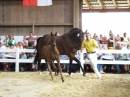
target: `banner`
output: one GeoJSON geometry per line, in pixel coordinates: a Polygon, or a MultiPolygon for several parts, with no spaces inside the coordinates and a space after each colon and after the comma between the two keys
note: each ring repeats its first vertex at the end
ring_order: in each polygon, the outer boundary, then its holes
{"type": "Polygon", "coordinates": [[[23,0],[23,5],[26,6],[48,6],[52,5],[52,0],[23,0]]]}

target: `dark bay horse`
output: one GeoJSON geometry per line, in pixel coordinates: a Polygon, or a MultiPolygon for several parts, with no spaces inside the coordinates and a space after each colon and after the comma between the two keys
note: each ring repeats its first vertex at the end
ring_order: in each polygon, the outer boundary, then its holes
{"type": "Polygon", "coordinates": [[[42,56],[39,56],[39,60],[40,59],[44,58],[47,64],[48,69],[50,73],[52,80],[54,79],[52,73],[52,69],[51,71],[50,65],[52,64],[55,68],[56,69],[55,65],[54,64],[55,59],[56,60],[58,64],[58,68],[60,72],[61,76],[62,82],[64,82],[63,75],[62,77],[62,72],[60,64],[60,54],[57,48],[56,43],[56,36],[55,38],[56,34],[54,36],[51,31],[51,44],[49,45],[43,46],[41,50],[41,54],[40,55],[42,56]]]}
{"type": "MultiPolygon", "coordinates": [[[[70,60],[69,61],[70,65],[69,70],[69,75],[71,75],[71,68],[72,62],[73,60],[77,62],[77,64],[79,64],[81,69],[83,73],[83,76],[87,75],[86,74],[82,66],[81,65],[80,61],[75,57],[76,52],[81,49],[82,42],[84,39],[84,34],[82,30],[78,28],[74,28],[72,29],[67,33],[64,34],[60,36],[56,36],[56,43],[58,50],[60,53],[60,55],[66,55],[68,56],[70,60]]],[[[49,34],[44,35],[43,37],[39,37],[37,40],[37,44],[36,47],[37,53],[34,60],[34,63],[37,63],[38,60],[38,70],[40,70],[40,66],[41,60],[39,57],[42,46],[44,46],[50,44],[51,40],[51,35],[49,34]]]]}

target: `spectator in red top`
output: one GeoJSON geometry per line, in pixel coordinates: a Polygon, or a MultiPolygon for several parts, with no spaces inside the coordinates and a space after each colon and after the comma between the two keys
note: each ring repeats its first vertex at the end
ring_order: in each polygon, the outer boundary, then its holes
{"type": "Polygon", "coordinates": [[[29,35],[30,36],[25,39],[29,41],[28,42],[37,40],[37,36],[36,39],[34,36],[33,38],[33,33],[31,32],[30,31],[29,35]]]}
{"type": "Polygon", "coordinates": [[[106,36],[102,37],[102,41],[101,39],[102,44],[108,44],[108,40],[106,36]]]}

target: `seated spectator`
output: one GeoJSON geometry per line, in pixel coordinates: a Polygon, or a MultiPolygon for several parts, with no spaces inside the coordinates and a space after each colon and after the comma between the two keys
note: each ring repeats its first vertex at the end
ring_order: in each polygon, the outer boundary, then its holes
{"type": "MultiPolygon", "coordinates": [[[[25,53],[26,52],[20,52],[20,56],[19,54],[20,58],[21,59],[27,59],[27,57],[25,53]]],[[[24,49],[23,46],[22,42],[18,42],[17,48],[22,49],[24,49]]]]}
{"type": "MultiPolygon", "coordinates": [[[[127,65],[127,69],[128,71],[126,72],[130,73],[130,65],[127,65]]],[[[127,55],[127,60],[130,61],[130,53],[128,54],[127,55]]],[[[130,42],[127,46],[127,49],[130,50],[130,42]]]]}
{"type": "MultiPolygon", "coordinates": [[[[36,44],[32,41],[31,40],[28,44],[27,50],[28,49],[35,49],[34,45],[36,44]]],[[[28,59],[34,59],[36,55],[36,53],[28,53],[26,54],[28,59]]],[[[32,69],[35,71],[37,71],[37,64],[32,64],[32,69]]]]}
{"type": "MultiPolygon", "coordinates": [[[[15,63],[8,63],[8,67],[9,69],[7,70],[14,71],[15,69],[15,63]]],[[[16,52],[7,52],[5,53],[10,55],[11,56],[7,58],[11,59],[14,59],[16,56],[16,52]]],[[[9,44],[8,47],[8,49],[15,49],[16,48],[13,44],[9,44]]]]}
{"type": "Polygon", "coordinates": [[[13,35],[11,36],[10,36],[9,40],[6,45],[8,45],[6,46],[12,45],[16,46],[16,42],[13,35]]]}
{"type": "Polygon", "coordinates": [[[23,41],[22,39],[23,44],[23,48],[27,48],[28,44],[28,40],[26,40],[26,36],[23,36],[23,41]]]}
{"type": "MultiPolygon", "coordinates": [[[[0,63],[1,70],[2,69],[4,69],[4,71],[7,71],[6,64],[7,63],[0,63]]],[[[6,49],[6,46],[5,48],[4,43],[1,39],[0,42],[0,49],[6,49]]],[[[4,59],[5,52],[0,52],[0,59],[4,59]]]]}
{"type": "Polygon", "coordinates": [[[4,42],[4,46],[7,46],[8,41],[9,43],[9,38],[8,34],[4,36],[6,37],[5,38],[3,42],[4,42]]]}
{"type": "MultiPolygon", "coordinates": [[[[63,60],[69,60],[68,56],[66,55],[60,55],[60,59],[63,60]]],[[[65,63],[66,71],[69,72],[69,64],[65,63]]]]}
{"type": "Polygon", "coordinates": [[[108,40],[106,36],[105,36],[103,37],[102,38],[101,43],[104,44],[108,44],[108,40]]]}
{"type": "MultiPolygon", "coordinates": [[[[126,60],[127,59],[127,55],[122,53],[121,54],[117,54],[116,59],[117,60],[121,60],[119,61],[123,60],[126,60]]],[[[115,67],[115,69],[117,73],[121,73],[121,70],[119,65],[114,65],[115,67]]],[[[119,50],[122,50],[123,46],[121,45],[117,45],[119,46],[119,50]]]]}
{"type": "MultiPolygon", "coordinates": [[[[27,59],[27,57],[25,53],[26,52],[21,52],[19,53],[20,55],[19,54],[20,59],[27,59]]],[[[22,49],[24,49],[23,46],[22,42],[18,42],[17,48],[22,49]]],[[[23,71],[25,70],[24,66],[25,64],[24,63],[20,63],[20,70],[23,71]]]]}
{"type": "Polygon", "coordinates": [[[95,39],[96,40],[98,44],[102,44],[102,41],[98,38],[100,37],[96,36],[95,39]]]}

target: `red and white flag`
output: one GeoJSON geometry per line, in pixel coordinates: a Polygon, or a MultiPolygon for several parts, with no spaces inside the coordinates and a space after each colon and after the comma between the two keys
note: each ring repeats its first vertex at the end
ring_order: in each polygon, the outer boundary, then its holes
{"type": "Polygon", "coordinates": [[[52,5],[52,0],[23,0],[23,5],[26,6],[48,6],[52,5]]]}

